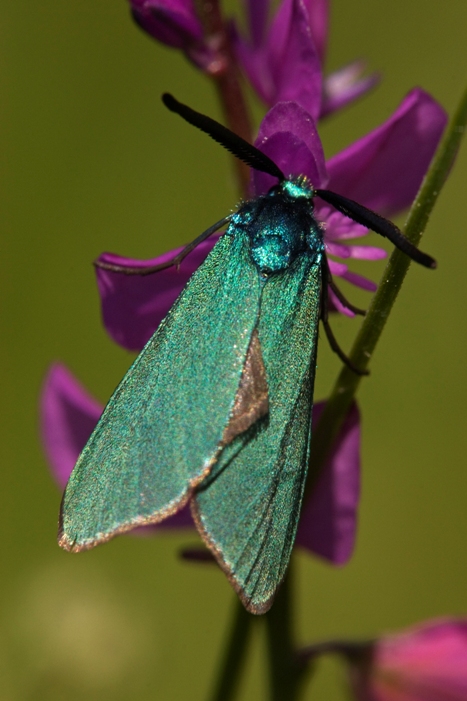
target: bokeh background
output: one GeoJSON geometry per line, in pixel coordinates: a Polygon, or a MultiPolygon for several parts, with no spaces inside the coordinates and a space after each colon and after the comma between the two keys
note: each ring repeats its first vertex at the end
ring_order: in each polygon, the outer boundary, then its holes
{"type": "MultiPolygon", "coordinates": [[[[101,402],[106,400],[132,359],[105,336],[91,262],[104,249],[135,257],[151,257],[190,240],[231,209],[237,199],[228,158],[221,148],[165,110],[158,97],[165,90],[214,117],[221,117],[212,86],[177,53],[150,40],[131,23],[125,1],[96,0],[73,3],[45,0],[33,3],[4,3],[1,10],[0,74],[1,184],[1,355],[2,381],[1,456],[0,701],[35,700],[70,701],[207,698],[234,603],[230,585],[215,567],[183,563],[178,556],[180,547],[198,542],[195,532],[150,538],[122,537],[94,551],[73,557],[56,546],[56,524],[60,495],[48,471],[38,436],[38,395],[49,363],[61,359],[101,402]]],[[[467,598],[466,344],[467,148],[465,144],[425,234],[423,246],[440,261],[436,273],[413,265],[373,361],[371,377],[363,383],[359,397],[363,418],[363,489],[357,550],[350,564],[339,571],[301,552],[296,555],[297,626],[302,642],[330,636],[370,636],[435,616],[465,614],[467,598]]],[[[421,84],[452,113],[466,82],[467,3],[456,0],[333,1],[328,70],[361,56],[384,75],[382,85],[369,96],[321,126],[325,150],[329,156],[386,119],[409,89],[421,84]]],[[[264,643],[257,629],[241,694],[245,701],[264,697],[264,643]]],[[[345,699],[343,671],[332,661],[322,663],[307,698],[345,699]]],[[[326,397],[340,364],[323,341],[320,345],[317,397],[326,397]]],[[[333,329],[347,349],[360,322],[337,318],[333,329]]],[[[377,281],[383,264],[366,264],[366,271],[377,281]]],[[[263,108],[255,102],[255,115],[259,121],[263,108]]]]}

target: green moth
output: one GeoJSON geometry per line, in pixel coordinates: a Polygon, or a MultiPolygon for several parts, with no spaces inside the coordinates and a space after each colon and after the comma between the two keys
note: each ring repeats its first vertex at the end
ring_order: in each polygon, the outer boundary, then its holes
{"type": "MultiPolygon", "coordinates": [[[[354,220],[389,238],[394,244],[424,266],[435,267],[434,260],[411,245],[395,225],[357,203],[326,190],[315,190],[306,177],[287,178],[270,158],[216,122],[164,94],[165,105],[214,138],[250,166],[277,178],[277,184],[266,194],[241,204],[236,212],[214,224],[170,264],[178,264],[195,245],[226,225],[226,231],[191,279],[112,396],[73,471],[63,496],[58,543],[71,552],[86,550],[134,528],[160,522],[190,502],[197,529],[249,611],[260,615],[269,609],[287,568],[296,535],[309,458],[318,325],[321,318],[333,348],[345,362],[349,362],[337,345],[328,325],[327,290],[332,283],[324,247],[323,231],[313,214],[313,199],[317,195],[354,220]]],[[[133,274],[140,271],[107,265],[124,273],[133,274]]]]}

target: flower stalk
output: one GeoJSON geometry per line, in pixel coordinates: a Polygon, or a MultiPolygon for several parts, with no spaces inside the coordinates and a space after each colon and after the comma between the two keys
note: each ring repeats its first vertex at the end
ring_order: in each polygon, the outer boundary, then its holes
{"type": "Polygon", "coordinates": [[[292,564],[291,562],[285,579],[278,592],[273,606],[265,615],[268,660],[269,664],[269,695],[270,701],[296,701],[300,698],[303,687],[303,674],[306,669],[306,663],[296,655],[293,626],[294,617],[292,607],[291,585],[292,581],[292,564]]]}
{"type": "MultiPolygon", "coordinates": [[[[206,72],[214,81],[227,125],[230,129],[250,143],[252,139],[252,129],[247,107],[240,81],[239,71],[227,29],[223,18],[218,0],[195,0],[196,11],[203,28],[205,41],[215,52],[216,59],[207,67],[206,72]]],[[[239,190],[242,196],[247,196],[249,191],[250,176],[249,167],[237,158],[233,157],[234,164],[239,190]]]]}
{"type": "MultiPolygon", "coordinates": [[[[266,626],[267,650],[269,673],[269,701],[298,701],[301,696],[305,674],[310,672],[312,668],[307,655],[297,655],[294,638],[291,588],[292,562],[285,579],[278,592],[273,606],[262,618],[266,626]]],[[[209,701],[233,701],[236,697],[241,674],[246,660],[246,655],[253,625],[258,619],[246,611],[241,603],[236,601],[234,618],[224,657],[214,691],[209,701]]]]}
{"type": "Polygon", "coordinates": [[[242,603],[236,597],[235,602],[235,609],[230,633],[224,653],[224,656],[220,666],[219,672],[213,692],[210,697],[210,701],[232,701],[236,697],[241,676],[246,660],[246,655],[254,621],[254,616],[246,611],[242,603]]]}

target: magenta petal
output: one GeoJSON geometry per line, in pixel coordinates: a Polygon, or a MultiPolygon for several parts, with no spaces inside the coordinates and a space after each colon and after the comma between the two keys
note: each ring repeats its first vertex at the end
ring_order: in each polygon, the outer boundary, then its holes
{"type": "Polygon", "coordinates": [[[194,5],[193,0],[130,0],[131,12],[135,21],[142,29],[156,40],[174,48],[183,50],[188,58],[199,68],[206,71],[215,70],[219,58],[215,49],[204,42],[202,26],[197,16],[194,5]]]}
{"type": "Polygon", "coordinates": [[[376,642],[370,669],[362,667],[356,669],[360,694],[357,696],[363,700],[369,697],[384,701],[464,701],[467,697],[467,619],[443,619],[431,621],[400,633],[385,636],[376,642]]]}
{"type": "MultiPolygon", "coordinates": [[[[259,149],[269,156],[279,167],[287,177],[301,174],[306,175],[313,184],[318,176],[315,159],[305,143],[294,134],[290,132],[274,133],[259,149]],[[288,167],[292,159],[293,157],[293,167],[288,167]]],[[[253,171],[254,192],[258,195],[266,193],[277,181],[277,179],[265,173],[258,171],[253,171]]]]}
{"type": "MultiPolygon", "coordinates": [[[[261,124],[255,145],[270,157],[282,170],[286,176],[306,175],[315,187],[325,186],[327,182],[327,173],[323,150],[316,126],[310,114],[295,102],[282,102],[274,106],[265,116],[261,124]]],[[[266,192],[272,185],[276,183],[276,179],[266,174],[254,170],[253,175],[254,188],[257,195],[266,192]]]]}
{"type": "Polygon", "coordinates": [[[318,221],[325,223],[325,242],[336,241],[343,239],[356,238],[368,235],[368,229],[354,221],[348,217],[332,208],[328,204],[324,204],[318,197],[315,201],[315,215],[318,221]]]}
{"type": "MultiPolygon", "coordinates": [[[[96,267],[97,282],[101,299],[104,324],[110,336],[119,344],[129,350],[141,350],[164,318],[193,273],[205,259],[218,239],[219,235],[213,235],[195,248],[182,262],[179,269],[171,267],[146,276],[128,275],[96,267]]],[[[99,261],[119,265],[143,268],[160,264],[172,259],[183,248],[177,248],[151,260],[144,261],[125,258],[106,252],[99,257],[99,261]]]]}
{"type": "Polygon", "coordinates": [[[328,35],[329,13],[329,4],[328,0],[304,0],[304,4],[308,12],[310,27],[316,49],[321,62],[323,65],[326,52],[328,35]]]}
{"type": "Polygon", "coordinates": [[[381,248],[369,246],[346,245],[326,240],[326,249],[328,254],[346,259],[350,258],[354,259],[369,260],[379,260],[387,257],[387,252],[381,248]]]}
{"type": "Polygon", "coordinates": [[[334,242],[326,241],[326,250],[329,255],[340,257],[345,259],[350,258],[350,253],[349,246],[340,244],[334,242]]]}
{"type": "Polygon", "coordinates": [[[310,26],[309,16],[303,0],[283,0],[272,24],[268,39],[268,48],[269,62],[274,90],[272,104],[284,101],[294,101],[298,103],[317,121],[321,110],[322,88],[322,80],[321,63],[314,42],[310,26]]]}
{"type": "Polygon", "coordinates": [[[417,88],[410,92],[393,115],[382,125],[329,160],[327,164],[330,177],[328,185],[329,189],[349,197],[386,216],[390,216],[408,207],[413,201],[437,147],[447,121],[447,115],[441,106],[427,93],[417,88]]]}
{"type": "Polygon", "coordinates": [[[270,0],[244,0],[245,7],[251,40],[254,47],[259,47],[262,43],[265,37],[268,23],[268,16],[270,8],[270,0]]]}
{"type": "Polygon", "coordinates": [[[343,67],[337,71],[327,76],[324,82],[323,99],[320,117],[325,117],[342,108],[362,96],[377,85],[380,81],[380,76],[377,72],[367,76],[362,75],[366,68],[366,62],[361,60],[357,60],[343,67]]]}
{"type": "MultiPolygon", "coordinates": [[[[357,512],[360,494],[360,418],[357,406],[353,404],[340,431],[332,452],[323,469],[314,490],[303,508],[297,535],[297,544],[337,565],[345,564],[353,553],[357,522],[357,512]]],[[[313,422],[315,426],[325,403],[321,402],[313,406],[313,422]]]]}
{"type": "Polygon", "coordinates": [[[348,245],[350,246],[346,246],[349,252],[350,258],[356,259],[367,260],[380,260],[386,258],[388,254],[384,249],[378,247],[368,246],[348,245]]]}
{"type": "Polygon", "coordinates": [[[375,292],[377,288],[377,284],[372,281],[349,270],[348,270],[341,275],[342,279],[344,279],[348,282],[365,290],[371,292],[375,292]]]}
{"type": "Polygon", "coordinates": [[[198,20],[192,0],[130,0],[131,10],[135,19],[140,26],[155,39],[170,46],[177,48],[183,48],[188,44],[201,41],[203,36],[201,24],[198,20]]]}
{"type": "Polygon", "coordinates": [[[342,276],[348,271],[348,267],[346,264],[335,261],[329,258],[328,262],[330,271],[333,276],[342,276]]]}
{"type": "Polygon", "coordinates": [[[59,486],[63,489],[66,484],[78,457],[90,436],[102,412],[103,408],[82,386],[64,366],[58,363],[51,366],[44,383],[40,399],[41,427],[42,442],[54,477],[59,486]]]}
{"type": "Polygon", "coordinates": [[[323,0],[310,4],[309,0],[282,0],[268,32],[266,18],[270,3],[263,0],[256,2],[247,0],[247,11],[249,18],[251,41],[244,40],[235,23],[231,22],[231,37],[237,58],[259,96],[270,106],[282,101],[296,101],[316,119],[320,116],[322,96],[322,76],[320,55],[315,45],[315,33],[324,51],[324,35],[327,30],[327,1],[323,0]]]}
{"type": "Polygon", "coordinates": [[[268,63],[268,58],[265,51],[262,47],[252,47],[241,35],[234,21],[229,25],[232,44],[238,61],[245,72],[250,83],[260,98],[267,104],[272,104],[273,100],[274,89],[268,63]]]}

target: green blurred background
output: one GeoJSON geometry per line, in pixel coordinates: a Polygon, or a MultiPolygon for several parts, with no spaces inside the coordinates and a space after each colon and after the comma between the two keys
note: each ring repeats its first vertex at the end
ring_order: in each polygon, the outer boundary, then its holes
{"type": "MultiPolygon", "coordinates": [[[[64,553],[56,546],[56,524],[60,495],[51,478],[39,443],[37,404],[41,383],[51,360],[62,360],[101,401],[105,401],[131,361],[130,355],[112,343],[103,330],[91,261],[104,249],[135,257],[150,257],[190,240],[231,209],[237,198],[227,156],[218,146],[164,110],[158,97],[165,89],[211,116],[221,117],[212,86],[177,53],[151,41],[131,23],[125,1],[98,0],[74,3],[45,0],[34,3],[4,3],[1,12],[0,78],[2,246],[1,296],[3,393],[0,615],[0,701],[47,699],[52,701],[207,698],[233,605],[233,594],[224,576],[214,567],[182,563],[177,554],[181,546],[198,542],[194,533],[145,538],[123,537],[80,557],[64,553]]],[[[467,564],[466,349],[467,149],[465,144],[428,228],[422,245],[440,261],[436,273],[413,265],[374,359],[371,377],[363,383],[359,398],[363,415],[363,489],[357,549],[350,565],[338,571],[300,552],[297,556],[296,592],[299,636],[304,643],[321,637],[372,635],[436,616],[465,613],[467,564]]],[[[467,4],[461,0],[333,1],[328,70],[361,56],[385,76],[381,86],[368,97],[322,125],[325,153],[331,155],[387,118],[410,88],[421,84],[452,113],[466,82],[467,4]]],[[[263,641],[258,629],[241,692],[245,701],[265,697],[263,641]]],[[[345,697],[342,671],[331,661],[323,663],[307,696],[334,701],[345,697]]],[[[324,341],[320,346],[317,397],[326,396],[340,366],[324,341]]],[[[336,319],[333,328],[347,349],[360,322],[336,319]]],[[[368,274],[378,280],[383,264],[365,264],[368,274]]]]}

